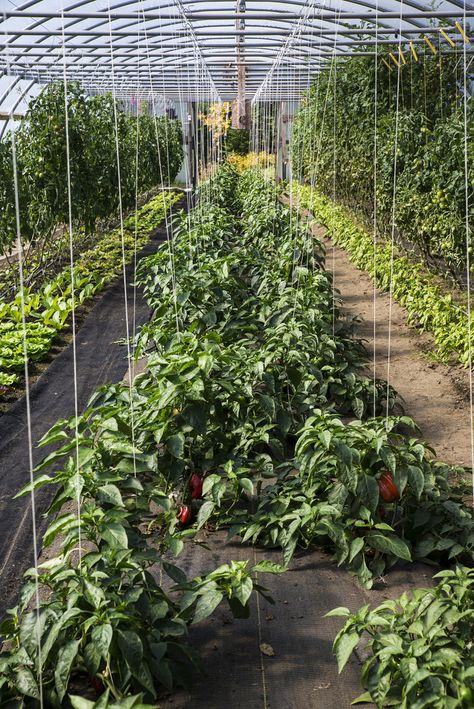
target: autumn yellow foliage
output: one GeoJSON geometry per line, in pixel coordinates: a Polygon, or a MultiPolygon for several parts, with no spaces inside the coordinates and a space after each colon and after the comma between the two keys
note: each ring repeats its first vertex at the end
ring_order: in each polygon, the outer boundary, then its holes
{"type": "Polygon", "coordinates": [[[234,166],[238,172],[242,172],[248,169],[257,167],[262,169],[275,166],[275,156],[264,151],[258,152],[260,153],[252,152],[245,155],[241,155],[234,153],[230,153],[227,157],[227,161],[234,166]]]}
{"type": "Polygon", "coordinates": [[[213,142],[219,142],[220,137],[225,136],[231,125],[231,106],[230,102],[222,102],[218,103],[210,104],[207,114],[203,113],[199,113],[198,116],[202,123],[212,131],[213,142]]]}

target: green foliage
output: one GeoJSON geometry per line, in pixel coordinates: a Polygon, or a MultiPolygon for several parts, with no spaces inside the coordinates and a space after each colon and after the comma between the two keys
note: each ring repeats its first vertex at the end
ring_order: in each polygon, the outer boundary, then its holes
{"type": "MultiPolygon", "coordinates": [[[[455,54],[434,56],[420,51],[420,61],[416,62],[407,50],[408,61],[400,69],[400,112],[396,113],[396,92],[397,72],[389,70],[381,57],[354,57],[338,61],[326,72],[321,72],[317,82],[308,91],[295,120],[293,158],[295,172],[317,187],[318,191],[356,209],[359,216],[373,221],[374,191],[376,187],[378,229],[383,236],[391,233],[394,165],[397,170],[395,217],[397,235],[411,242],[433,263],[442,263],[454,272],[464,269],[466,264],[464,143],[464,122],[459,61],[455,54]],[[398,125],[397,156],[393,155],[397,121],[398,125]],[[375,135],[375,109],[377,113],[377,131],[375,135]],[[374,91],[377,66],[377,92],[374,91]]],[[[467,111],[469,190],[474,182],[474,102],[469,96],[467,111]]],[[[471,203],[469,216],[472,221],[474,208],[471,203]]],[[[384,47],[384,57],[391,48],[384,47]]]]}
{"type": "MultiPolygon", "coordinates": [[[[293,193],[297,195],[301,205],[311,210],[319,221],[325,225],[331,238],[349,252],[353,261],[359,268],[368,272],[382,289],[389,289],[391,284],[393,297],[407,309],[410,322],[433,334],[438,350],[439,357],[446,361],[454,358],[460,361],[464,366],[468,366],[469,356],[467,304],[459,293],[456,300],[447,287],[442,285],[440,281],[396,246],[393,255],[390,243],[382,242],[377,243],[375,262],[373,236],[358,225],[346,208],[336,205],[330,200],[308,187],[294,184],[293,193]]],[[[474,348],[474,338],[470,344],[474,348]]]]}
{"type": "MultiPolygon", "coordinates": [[[[15,134],[22,237],[34,243],[47,239],[58,225],[68,223],[69,215],[65,95],[64,83],[50,84],[31,104],[25,120],[15,134]]],[[[117,151],[114,106],[111,95],[87,96],[78,83],[68,83],[67,89],[70,171],[72,198],[72,216],[75,227],[82,225],[88,233],[93,232],[97,219],[116,214],[119,204],[117,151]]],[[[159,184],[171,182],[177,174],[182,160],[181,131],[179,124],[162,117],[155,119],[147,115],[131,116],[117,108],[117,131],[123,208],[128,209],[134,206],[136,187],[139,193],[159,184]]],[[[0,142],[0,251],[5,252],[11,248],[16,238],[11,136],[0,142]]]]}
{"type": "MultiPolygon", "coordinates": [[[[264,321],[269,318],[270,299],[261,295],[266,318],[249,320],[247,342],[233,343],[240,316],[243,325],[253,311],[257,279],[250,292],[243,282],[243,268],[251,266],[251,255],[239,266],[238,239],[233,217],[219,207],[210,208],[206,221],[202,204],[191,218],[192,231],[186,232],[187,217],[182,218],[174,252],[175,262],[170,261],[170,251],[162,249],[142,266],[149,301],[163,306],[137,344],[148,349],[148,371],[136,379],[132,391],[120,384],[102,388],[78,420],[60,421],[44,438],[41,445],[60,444],[37,468],[33,488],[54,484],[57,492],[47,513],[50,521],[42,543],[45,549],[60,538],[60,555],[41,566],[38,579],[30,570],[18,605],[1,629],[7,645],[0,659],[3,668],[1,700],[37,702],[39,675],[43,680],[46,703],[58,707],[74,676],[94,677],[117,698],[142,691],[147,701],[156,697],[156,687],[187,686],[195,657],[186,642],[186,625],[206,618],[221,601],[226,601],[234,614],[246,617],[251,591],[266,592],[256,581],[253,573],[276,570],[261,564],[249,571],[246,563],[234,562],[191,580],[169,560],[171,554],[179,554],[190,531],[178,526],[177,502],[188,500],[187,484],[192,470],[206,471],[206,494],[212,495],[212,511],[222,500],[221,473],[228,472],[229,499],[241,499],[252,489],[252,480],[272,465],[264,446],[274,439],[278,451],[278,430],[270,435],[276,408],[264,387],[271,387],[255,351],[248,376],[245,367],[254,330],[263,334],[264,321]],[[216,281],[196,313],[191,310],[195,297],[173,294],[170,277],[186,278],[189,274],[189,259],[195,257],[198,246],[204,275],[216,281]],[[237,322],[224,337],[225,312],[218,308],[219,293],[230,276],[229,265],[235,270],[231,283],[237,304],[229,316],[237,322]],[[204,239],[227,251],[229,263],[204,257],[204,239]],[[176,585],[166,594],[150,572],[160,567],[176,585]],[[30,606],[36,582],[48,590],[38,612],[30,606]],[[262,390],[255,399],[249,383],[254,382],[262,390]],[[79,513],[63,508],[80,500],[79,513]],[[176,314],[184,329],[176,334],[176,314]],[[78,565],[77,548],[83,550],[78,565]],[[237,377],[247,375],[247,383],[237,377]],[[215,333],[208,327],[214,321],[215,333]]],[[[284,266],[284,282],[296,276],[288,267],[294,256],[289,247],[284,266]]],[[[257,257],[255,235],[249,232],[245,246],[257,257]]],[[[267,203],[276,211],[273,187],[266,190],[267,203]]],[[[205,503],[198,514],[199,525],[206,523],[205,503]]],[[[256,186],[253,201],[257,212],[257,194],[262,184],[256,186]]],[[[281,415],[279,427],[285,431],[288,423],[281,415]]],[[[282,315],[289,314],[288,302],[282,305],[282,315]]],[[[270,235],[264,231],[261,238],[270,245],[270,235]]],[[[221,183],[236,191],[227,178],[221,183]]],[[[30,484],[20,494],[30,494],[30,484]]]]}
{"type": "Polygon", "coordinates": [[[141,694],[127,697],[117,701],[109,701],[110,695],[110,691],[106,690],[96,702],[88,700],[82,697],[73,695],[69,697],[73,709],[154,709],[155,705],[147,704],[143,703],[143,695],[141,694]]]}
{"type": "Polygon", "coordinates": [[[117,229],[99,238],[94,248],[83,252],[74,264],[74,304],[70,269],[66,269],[36,292],[26,288],[10,302],[0,302],[0,384],[10,386],[18,382],[18,377],[13,372],[21,373],[24,369],[24,335],[26,339],[27,356],[30,361],[39,361],[47,356],[57,333],[65,327],[73,307],[77,307],[102,289],[105,283],[112,281],[121,272],[123,255],[127,263],[132,259],[135,249],[147,243],[150,231],[157,228],[166,216],[173,203],[180,197],[174,192],[162,192],[124,222],[123,243],[121,231],[117,229]],[[23,310],[26,318],[26,327],[24,333],[22,319],[23,310]]]}
{"type": "Polygon", "coordinates": [[[80,517],[73,514],[60,515],[50,526],[45,539],[48,546],[59,533],[65,535],[67,549],[40,566],[38,577],[32,569],[22,590],[19,606],[10,611],[0,630],[12,647],[0,653],[0,695],[2,699],[38,699],[40,690],[37,678],[41,676],[44,699],[47,706],[60,707],[72,679],[81,680],[86,689],[92,679],[118,699],[134,691],[143,691],[151,700],[156,698],[155,687],[164,685],[168,690],[180,685],[189,687],[192,669],[197,666],[198,657],[186,641],[188,624],[202,622],[225,598],[236,617],[248,617],[248,601],[253,589],[265,592],[247,569],[247,562],[232,562],[193,580],[188,580],[182,571],[160,557],[130,524],[134,513],[127,514],[115,499],[101,497],[96,503],[84,503],[80,517]],[[163,571],[170,581],[178,581],[166,594],[149,570],[153,563],[160,563],[163,571]],[[35,593],[37,581],[48,593],[48,598],[32,610],[27,606],[35,593]],[[73,551],[80,543],[87,543],[88,551],[82,555],[80,565],[72,561],[73,551]]]}
{"type": "Polygon", "coordinates": [[[396,600],[389,600],[373,610],[366,605],[352,615],[347,608],[338,608],[327,615],[347,618],[344,626],[335,639],[334,648],[341,672],[363,635],[368,634],[370,655],[363,665],[362,682],[367,691],[353,703],[373,703],[379,708],[394,706],[404,709],[466,709],[473,706],[474,694],[474,680],[472,630],[474,611],[474,570],[461,567],[439,573],[434,577],[440,581],[434,589],[417,589],[410,598],[406,593],[396,600]]]}
{"type": "MultiPolygon", "coordinates": [[[[239,175],[226,164],[202,188],[197,208],[174,219],[173,248],[162,248],[140,263],[138,278],[154,315],[134,342],[137,356],[147,356],[147,369],[128,387],[122,383],[101,387],[78,418],[57,422],[40,443],[57,446],[36,469],[34,481],[18,494],[26,495],[46,485],[55,485],[42,547],[60,542],[59,556],[40,566],[38,582],[48,590],[37,612],[32,603],[36,580],[35,571],[28,572],[19,603],[2,628],[7,647],[0,657],[5,678],[0,689],[0,702],[36,699],[41,668],[48,703],[57,707],[78,673],[101,681],[105,702],[143,693],[144,701],[154,701],[160,687],[188,686],[196,658],[186,641],[187,625],[205,620],[223,601],[237,617],[247,617],[251,592],[266,594],[255,574],[283,572],[297,546],[319,544],[329,549],[367,586],[394,563],[418,558],[471,560],[474,541],[471,517],[447,485],[447,468],[430,461],[426,447],[402,427],[414,427],[410,419],[381,416],[397,401],[394,390],[365,376],[366,352],[352,334],[353,322],[343,319],[324,265],[323,248],[294,213],[280,203],[278,187],[256,170],[239,175]],[[172,560],[206,526],[230,526],[229,534],[283,548],[283,564],[233,562],[190,579],[172,560]],[[391,470],[402,499],[381,506],[378,480],[385,469],[391,470]],[[202,499],[192,498],[192,477],[202,480],[202,499]],[[162,571],[163,587],[156,580],[162,571]]],[[[354,646],[354,637],[339,654],[343,660],[354,646]]]]}
{"type": "Polygon", "coordinates": [[[470,513],[448,483],[448,467],[429,460],[429,451],[414,435],[402,433],[400,427],[416,428],[410,418],[374,418],[345,424],[332,414],[320,411],[307,420],[305,427],[299,432],[293,465],[281,465],[277,481],[264,487],[257,512],[244,520],[237,528],[245,540],[283,547],[285,564],[289,561],[297,545],[317,545],[333,550],[338,563],[347,566],[367,588],[389,568],[399,561],[425,560],[430,559],[442,563],[458,560],[472,563],[474,556],[474,531],[470,513]],[[401,499],[386,503],[379,492],[379,478],[386,471],[390,471],[401,499]]]}
{"type": "MultiPolygon", "coordinates": [[[[14,177],[11,142],[9,138],[0,141],[0,254],[10,251],[17,237],[15,202],[14,177]]],[[[22,212],[20,215],[21,223],[21,233],[27,238],[31,238],[31,233],[26,219],[26,215],[22,212]]],[[[18,185],[20,202],[23,203],[23,186],[18,185]]]]}
{"type": "Polygon", "coordinates": [[[248,601],[253,590],[265,593],[244,562],[233,562],[191,580],[165,554],[166,549],[178,554],[182,547],[175,510],[157,463],[157,454],[143,452],[139,446],[128,442],[133,432],[119,415],[106,417],[103,408],[89,409],[78,422],[78,438],[69,440],[68,432],[75,429],[75,421],[59,422],[43,439],[42,446],[60,441],[64,444],[39,465],[33,486],[27,485],[18,495],[25,495],[50,483],[58,489],[47,513],[50,522],[43,539],[44,549],[61,539],[58,555],[40,565],[37,576],[34,569],[27,572],[18,607],[10,610],[1,630],[6,645],[0,656],[0,696],[2,700],[38,699],[40,675],[47,706],[60,706],[72,678],[82,679],[86,685],[93,680],[118,698],[141,691],[150,699],[156,699],[156,687],[188,686],[198,658],[187,643],[187,625],[202,621],[225,599],[234,615],[245,617],[249,614],[248,601]],[[98,429],[95,439],[87,435],[87,420],[93,412],[97,418],[98,429]],[[168,579],[168,593],[155,580],[158,567],[168,579]],[[45,592],[38,609],[34,599],[37,583],[45,592]],[[54,463],[62,463],[62,469],[52,475],[42,472],[54,463]],[[75,505],[79,499],[80,511],[64,510],[64,504],[75,505]],[[160,521],[167,520],[169,531],[160,521]]]}
{"type": "Polygon", "coordinates": [[[2,393],[1,390],[2,386],[8,390],[11,387],[18,382],[19,378],[15,373],[0,372],[0,393],[2,393]]]}
{"type": "Polygon", "coordinates": [[[224,149],[226,153],[235,153],[240,155],[244,155],[248,153],[250,148],[250,131],[246,129],[229,128],[226,135],[224,143],[224,149]]]}

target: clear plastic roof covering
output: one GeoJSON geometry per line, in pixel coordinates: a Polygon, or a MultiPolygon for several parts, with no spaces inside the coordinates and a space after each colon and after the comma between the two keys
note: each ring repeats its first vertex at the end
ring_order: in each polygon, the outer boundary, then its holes
{"type": "MultiPolygon", "coordinates": [[[[440,26],[452,42],[441,36],[447,52],[463,46],[464,39],[456,23],[467,28],[474,17],[474,2],[466,0],[272,0],[136,0],[32,0],[16,4],[8,0],[0,0],[0,112],[22,112],[31,94],[39,91],[38,86],[52,80],[79,79],[89,91],[114,90],[118,96],[144,98],[152,92],[163,94],[171,100],[232,99],[236,93],[239,74],[248,98],[259,96],[268,99],[297,99],[310,80],[332,57],[350,54],[353,50],[373,52],[376,46],[400,41],[426,46],[425,32],[431,40],[441,38],[440,26]]],[[[474,41],[466,50],[472,52],[474,41]]]]}

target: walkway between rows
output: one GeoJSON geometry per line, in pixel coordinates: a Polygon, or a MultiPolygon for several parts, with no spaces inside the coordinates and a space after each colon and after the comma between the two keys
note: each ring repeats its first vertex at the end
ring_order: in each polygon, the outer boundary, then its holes
{"type": "MultiPolygon", "coordinates": [[[[34,564],[31,501],[29,496],[13,500],[13,496],[29,481],[29,464],[28,437],[25,396],[0,417],[0,618],[15,601],[23,572],[34,564]]],[[[91,395],[98,386],[120,380],[127,368],[126,348],[117,343],[126,337],[124,284],[122,274],[101,296],[87,316],[76,336],[78,406],[80,412],[84,410],[91,395]]],[[[73,349],[71,344],[57,356],[30,390],[34,465],[38,464],[50,449],[38,449],[34,446],[57,420],[74,415],[73,349]]],[[[41,515],[53,493],[52,489],[48,486],[36,492],[37,531],[40,539],[46,525],[41,515]]],[[[162,225],[152,236],[149,243],[138,254],[139,259],[155,252],[159,244],[166,240],[166,229],[162,225]]],[[[149,308],[137,289],[135,316],[137,328],[149,319],[149,308]]],[[[127,301],[130,317],[134,308],[133,263],[126,268],[127,282],[127,301]]]]}

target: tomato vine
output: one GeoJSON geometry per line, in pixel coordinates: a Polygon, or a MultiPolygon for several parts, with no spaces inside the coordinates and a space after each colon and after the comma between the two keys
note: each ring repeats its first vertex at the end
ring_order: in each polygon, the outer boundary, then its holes
{"type": "MultiPolygon", "coordinates": [[[[384,54],[376,58],[354,55],[349,61],[341,60],[330,70],[321,73],[317,82],[308,90],[295,117],[293,162],[296,172],[326,195],[348,205],[372,224],[373,217],[375,177],[377,182],[377,220],[380,233],[386,235],[391,233],[394,163],[394,139],[396,125],[398,132],[396,206],[395,220],[397,237],[414,245],[432,265],[461,277],[466,264],[465,225],[464,123],[462,95],[459,73],[459,57],[440,53],[436,56],[420,51],[418,63],[407,51],[407,63],[400,66],[400,93],[398,114],[396,108],[396,69],[391,70],[383,60],[389,50],[384,46],[384,54]],[[373,92],[377,60],[377,93],[373,92]],[[375,110],[377,110],[377,136],[375,136],[375,110]]],[[[474,101],[469,95],[467,109],[469,192],[474,184],[474,101]]],[[[474,206],[471,199],[469,218],[474,218],[474,206]]]]}
{"type": "MultiPolygon", "coordinates": [[[[22,236],[25,241],[37,242],[48,239],[57,226],[68,222],[67,156],[66,133],[65,90],[62,83],[48,85],[42,93],[31,102],[25,119],[15,133],[18,169],[18,180],[22,236]]],[[[118,173],[113,99],[111,95],[88,96],[78,83],[71,82],[67,86],[70,169],[72,196],[72,215],[75,228],[82,226],[88,232],[93,232],[97,220],[116,213],[118,206],[118,173]]],[[[123,207],[127,210],[135,205],[136,148],[138,131],[138,189],[140,193],[156,185],[172,183],[182,162],[182,141],[180,124],[165,117],[154,117],[145,113],[137,117],[118,109],[117,114],[120,167],[123,207]]],[[[11,138],[8,136],[0,142],[0,252],[6,252],[14,245],[16,237],[11,138]]]]}

